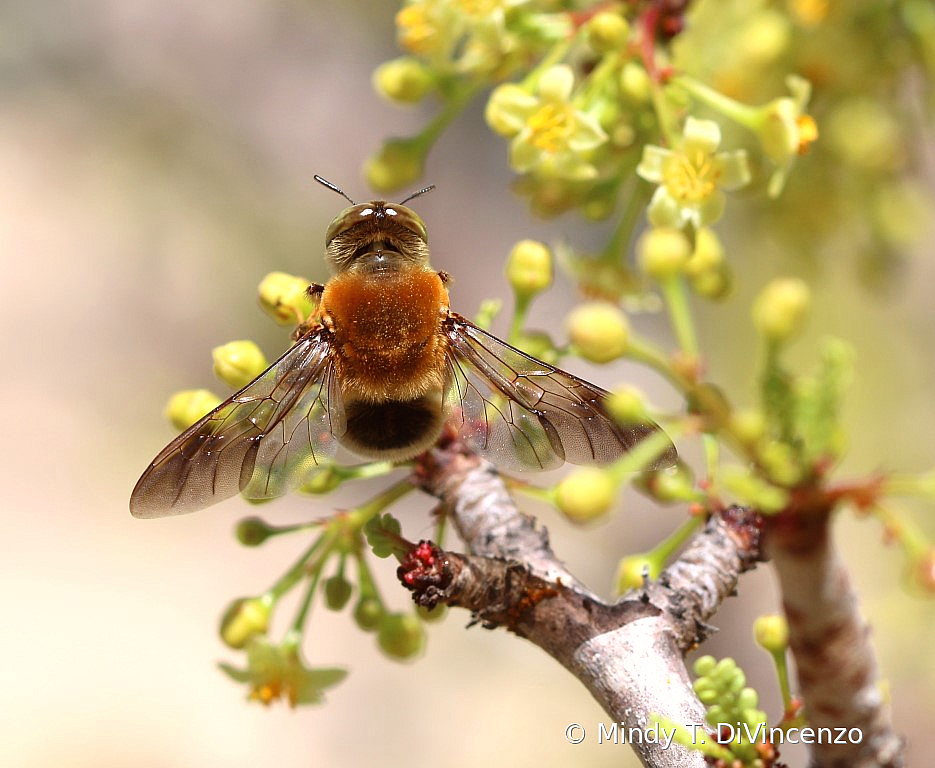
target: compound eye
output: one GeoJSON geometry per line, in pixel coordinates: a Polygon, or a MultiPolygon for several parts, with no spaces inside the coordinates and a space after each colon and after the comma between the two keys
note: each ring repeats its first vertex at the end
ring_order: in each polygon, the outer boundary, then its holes
{"type": "Polygon", "coordinates": [[[373,210],[371,206],[367,205],[357,205],[346,208],[342,211],[333,219],[328,228],[326,234],[326,246],[330,245],[333,239],[339,235],[345,232],[361,220],[367,216],[373,215],[373,210]]]}

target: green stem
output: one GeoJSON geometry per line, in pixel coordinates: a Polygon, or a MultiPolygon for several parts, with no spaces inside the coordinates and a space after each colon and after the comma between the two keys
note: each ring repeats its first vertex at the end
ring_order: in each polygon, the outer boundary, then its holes
{"type": "Polygon", "coordinates": [[[659,83],[653,80],[651,90],[651,97],[656,114],[661,134],[666,145],[671,148],[676,146],[679,142],[680,136],[676,128],[662,88],[659,83]]]}
{"type": "Polygon", "coordinates": [[[523,89],[530,93],[534,91],[541,77],[546,70],[562,61],[569,51],[574,37],[567,39],[555,44],[549,51],[531,71],[527,75],[520,84],[523,89]]]}
{"type": "Polygon", "coordinates": [[[360,529],[372,518],[404,496],[413,491],[415,487],[408,477],[397,482],[364,504],[351,511],[348,515],[347,523],[349,527],[360,529]]]}
{"type": "Polygon", "coordinates": [[[514,292],[515,299],[514,304],[514,309],[507,338],[510,344],[516,345],[518,342],[525,324],[526,318],[531,301],[531,297],[527,294],[521,294],[514,292]]]}
{"type": "Polygon", "coordinates": [[[692,315],[689,304],[688,293],[685,281],[682,276],[678,275],[663,281],[661,285],[675,334],[682,352],[692,358],[697,358],[699,353],[692,315]]]}
{"type": "Polygon", "coordinates": [[[308,613],[319,583],[322,569],[325,559],[323,558],[319,566],[313,570],[309,577],[309,583],[304,594],[298,611],[292,625],[292,630],[296,632],[301,632],[305,624],[308,613]]]}
{"type": "Polygon", "coordinates": [[[704,522],[703,516],[693,516],[687,520],[676,530],[647,553],[648,557],[655,560],[662,566],[691,536],[704,522]]]}
{"type": "Polygon", "coordinates": [[[698,100],[718,112],[739,124],[752,130],[756,130],[758,109],[736,101],[692,78],[684,75],[671,79],[671,84],[681,87],[698,100]]]}
{"type": "Polygon", "coordinates": [[[448,126],[464,109],[471,100],[481,89],[481,84],[459,82],[448,94],[441,109],[413,140],[424,143],[424,148],[427,153],[448,126]]]}
{"type": "Polygon", "coordinates": [[[332,523],[306,550],[284,574],[272,585],[268,591],[276,600],[294,587],[308,572],[308,563],[314,556],[320,556],[322,565],[326,560],[337,537],[337,530],[332,523]]]}
{"type": "Polygon", "coordinates": [[[674,369],[668,356],[648,341],[631,335],[627,345],[626,357],[644,364],[655,370],[663,376],[683,394],[687,393],[694,384],[674,369]]]}

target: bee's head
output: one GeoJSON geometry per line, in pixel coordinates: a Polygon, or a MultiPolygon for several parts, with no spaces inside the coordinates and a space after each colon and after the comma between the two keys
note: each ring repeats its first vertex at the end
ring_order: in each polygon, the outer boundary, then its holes
{"type": "Polygon", "coordinates": [[[345,197],[353,204],[338,214],[331,223],[326,234],[326,257],[335,269],[340,270],[351,267],[359,257],[378,251],[395,254],[405,260],[421,263],[428,263],[427,231],[421,217],[403,203],[432,189],[428,187],[411,196],[401,203],[393,203],[379,200],[361,204],[355,203],[335,186],[317,176],[316,180],[345,197]]]}

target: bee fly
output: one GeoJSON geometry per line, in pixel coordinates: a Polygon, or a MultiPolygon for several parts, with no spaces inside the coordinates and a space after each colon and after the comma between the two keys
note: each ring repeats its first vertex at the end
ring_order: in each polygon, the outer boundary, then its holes
{"type": "MultiPolygon", "coordinates": [[[[160,452],[135,486],[129,503],[133,516],[147,518],[194,511],[242,492],[249,499],[276,498],[301,483],[313,468],[332,456],[339,444],[360,457],[398,461],[409,459],[433,446],[447,423],[476,451],[507,470],[549,470],[567,461],[578,464],[604,464],[616,459],[658,428],[654,423],[620,426],[604,410],[605,390],[521,352],[450,310],[446,275],[430,266],[426,227],[418,215],[403,204],[433,188],[429,186],[397,205],[380,200],[358,205],[334,185],[316,175],[315,179],[352,203],[333,220],[327,231],[325,258],[334,273],[325,285],[310,285],[309,293],[319,298],[318,309],[295,333],[296,342],[261,375],[182,433],[160,452]]],[[[669,466],[676,458],[671,444],[652,466],[669,466]]]]}

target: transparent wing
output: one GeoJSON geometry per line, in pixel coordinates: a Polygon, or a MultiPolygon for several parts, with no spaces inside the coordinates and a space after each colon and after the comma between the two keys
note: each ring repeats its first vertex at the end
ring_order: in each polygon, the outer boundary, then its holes
{"type": "MultiPolygon", "coordinates": [[[[451,422],[470,445],[507,470],[551,469],[567,461],[577,464],[604,464],[615,460],[646,436],[660,429],[654,423],[620,426],[605,411],[603,402],[608,393],[600,388],[519,351],[456,314],[452,314],[445,325],[450,351],[448,365],[447,397],[452,409],[451,422]]],[[[671,445],[651,466],[656,469],[671,465],[676,459],[675,447],[671,445]]]]}
{"type": "Polygon", "coordinates": [[[130,498],[130,511],[135,517],[150,518],[195,511],[241,492],[251,500],[277,497],[299,484],[312,468],[335,453],[337,439],[344,433],[344,414],[340,394],[331,366],[329,332],[319,329],[308,332],[262,374],[172,441],[156,458],[140,478],[130,498]]]}

